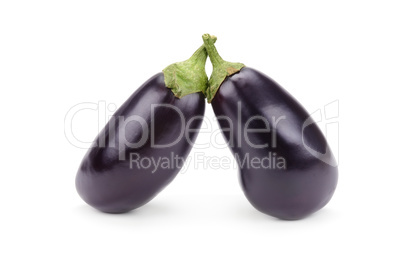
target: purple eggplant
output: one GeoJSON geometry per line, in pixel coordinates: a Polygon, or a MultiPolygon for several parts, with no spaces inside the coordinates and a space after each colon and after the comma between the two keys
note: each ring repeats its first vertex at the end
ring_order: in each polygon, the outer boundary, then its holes
{"type": "Polygon", "coordinates": [[[99,134],[83,159],[76,176],[76,189],[83,200],[94,208],[107,213],[122,213],[130,211],[144,205],[152,199],[175,178],[189,153],[198,133],[205,110],[205,100],[204,93],[208,85],[208,79],[204,68],[207,55],[205,48],[201,46],[189,60],[173,64],[164,69],[163,73],[159,73],[152,77],[130,96],[128,100],[118,109],[104,128],[99,134]]]}
{"type": "Polygon", "coordinates": [[[315,212],[325,206],[333,195],[336,188],[338,177],[337,164],[324,136],[302,105],[284,89],[269,77],[258,71],[247,67],[240,63],[232,63],[224,61],[218,54],[210,35],[206,34],[203,38],[206,49],[213,65],[213,72],[210,79],[210,86],[207,90],[207,99],[211,104],[225,138],[239,166],[240,181],[244,194],[252,205],[258,210],[264,213],[281,219],[294,220],[303,218],[315,212]]]}

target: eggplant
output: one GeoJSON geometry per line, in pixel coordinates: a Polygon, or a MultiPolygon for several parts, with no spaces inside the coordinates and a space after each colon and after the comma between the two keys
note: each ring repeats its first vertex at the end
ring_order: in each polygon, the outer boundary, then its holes
{"type": "Polygon", "coordinates": [[[176,177],[191,149],[199,130],[205,110],[205,100],[204,93],[208,84],[208,78],[205,72],[205,65],[207,54],[203,44],[187,61],[171,64],[160,73],[153,76],[134,92],[116,112],[96,138],[93,144],[84,157],[76,175],[76,189],[81,198],[91,206],[103,212],[110,213],[124,213],[142,206],[152,199],[176,177]]]}
{"type": "Polygon", "coordinates": [[[337,186],[338,170],[335,159],[323,134],[304,108],[296,99],[271,78],[262,73],[243,64],[227,62],[222,59],[215,48],[212,35],[204,34],[203,40],[213,66],[213,70],[207,91],[207,100],[211,103],[224,137],[237,161],[241,187],[248,201],[259,211],[274,217],[287,220],[294,220],[303,218],[319,210],[329,202],[337,186]]]}

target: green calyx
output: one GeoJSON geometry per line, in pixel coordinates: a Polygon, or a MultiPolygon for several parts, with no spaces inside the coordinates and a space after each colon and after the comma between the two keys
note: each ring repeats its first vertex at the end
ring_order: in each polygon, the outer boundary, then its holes
{"type": "MultiPolygon", "coordinates": [[[[170,88],[176,97],[180,98],[189,94],[199,92],[203,92],[205,96],[208,85],[208,77],[205,71],[205,65],[208,54],[204,44],[188,59],[188,60],[171,64],[164,69],[163,69],[165,85],[168,88],[170,88]]],[[[212,45],[216,40],[216,38],[211,38],[212,45]]]]}
{"type": "Polygon", "coordinates": [[[219,88],[226,78],[227,77],[232,75],[240,71],[245,65],[241,63],[236,63],[228,62],[223,60],[218,53],[214,44],[217,38],[208,34],[204,34],[202,37],[204,42],[204,45],[213,66],[213,70],[211,76],[209,80],[209,85],[205,95],[206,95],[209,104],[216,94],[219,88]]]}

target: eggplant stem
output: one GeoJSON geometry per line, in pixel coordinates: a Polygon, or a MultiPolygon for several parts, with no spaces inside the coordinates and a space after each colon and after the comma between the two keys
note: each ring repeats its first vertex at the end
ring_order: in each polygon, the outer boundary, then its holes
{"type": "MultiPolygon", "coordinates": [[[[174,63],[163,69],[164,76],[165,86],[170,89],[176,97],[181,98],[189,94],[199,92],[203,92],[204,95],[206,95],[206,90],[208,87],[208,77],[205,71],[205,65],[208,55],[204,45],[200,46],[188,60],[180,62],[174,63]]],[[[211,39],[212,44],[217,40],[216,39],[211,39]]]]}
{"type": "Polygon", "coordinates": [[[241,63],[235,63],[224,61],[219,54],[214,44],[217,37],[207,34],[205,34],[202,36],[206,50],[213,66],[213,70],[210,78],[208,83],[209,85],[206,91],[206,96],[209,104],[211,103],[219,88],[226,78],[227,77],[232,75],[240,71],[245,65],[241,63]]]}

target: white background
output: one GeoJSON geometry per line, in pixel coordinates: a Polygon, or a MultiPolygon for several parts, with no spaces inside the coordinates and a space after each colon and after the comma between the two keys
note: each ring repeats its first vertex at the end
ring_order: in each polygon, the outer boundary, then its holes
{"type": "MultiPolygon", "coordinates": [[[[280,1],[273,3],[266,1],[170,1],[2,1],[0,5],[1,176],[0,267],[233,267],[343,267],[348,266],[401,267],[402,214],[401,145],[402,38],[402,9],[399,1],[280,1]],[[249,204],[240,189],[236,169],[218,169],[192,166],[146,206],[125,215],[109,215],[98,212],[84,203],[76,193],[74,183],[76,171],[85,151],[70,144],[64,136],[64,118],[69,109],[78,103],[103,101],[119,105],[147,79],[171,63],[186,59],[201,45],[203,32],[218,36],[217,47],[224,59],[244,63],[269,75],[290,92],[311,112],[339,99],[339,184],[332,201],[322,210],[301,221],[282,221],[259,213],[249,204]]],[[[74,133],[82,140],[90,142],[98,132],[96,112],[88,112],[75,117],[74,133]]],[[[202,152],[207,156],[231,157],[229,149],[193,149],[189,157],[202,152]]],[[[211,133],[200,133],[198,141],[204,143],[209,141],[211,133]]],[[[207,106],[206,117],[213,118],[212,107],[207,106]]],[[[330,139],[331,146],[338,148],[337,139],[330,139]]],[[[219,129],[215,121],[210,129],[219,129]]]]}

